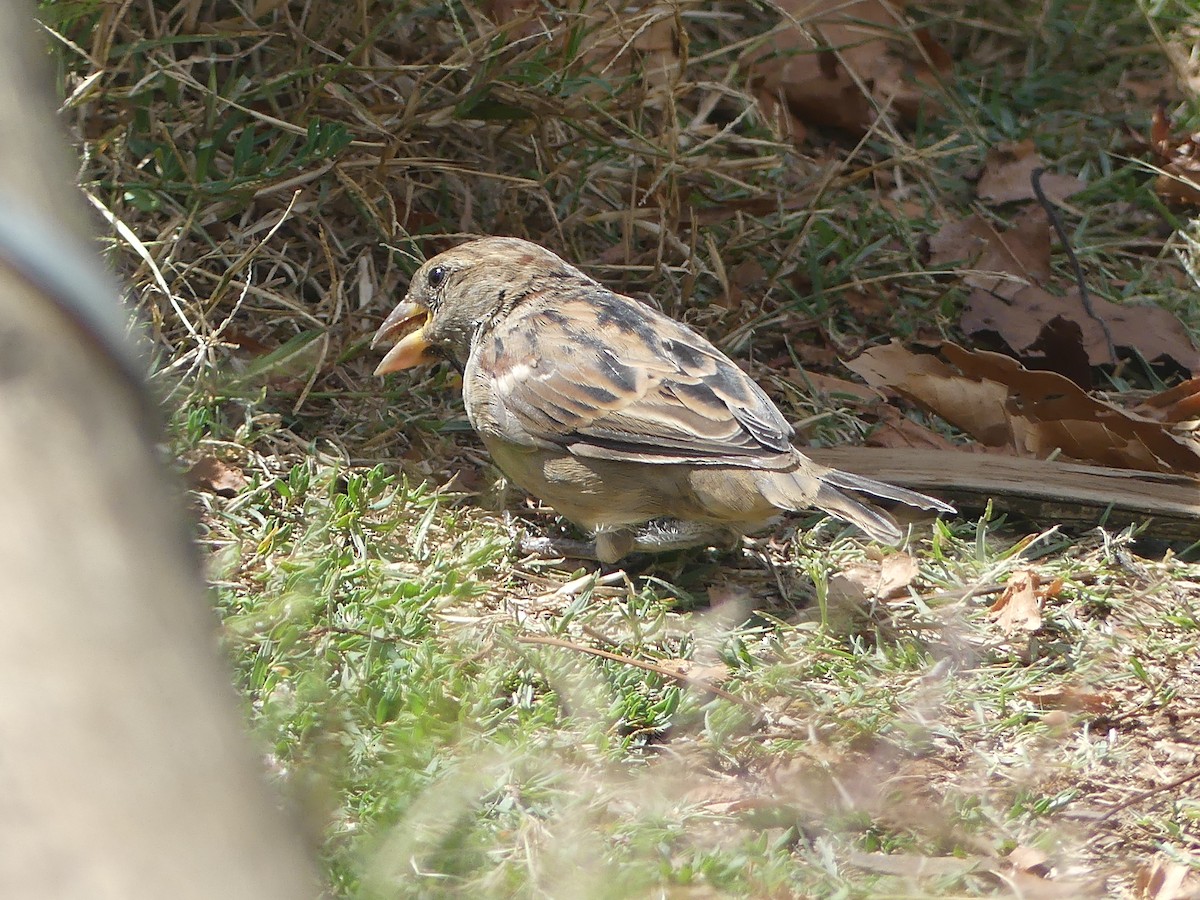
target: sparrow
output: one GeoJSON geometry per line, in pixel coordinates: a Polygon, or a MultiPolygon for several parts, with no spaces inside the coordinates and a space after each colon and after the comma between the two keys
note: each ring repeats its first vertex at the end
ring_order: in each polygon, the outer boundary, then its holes
{"type": "Polygon", "coordinates": [[[595,537],[585,545],[576,542],[567,550],[553,540],[531,541],[525,548],[615,562],[631,552],[656,552],[700,546],[731,546],[781,513],[815,508],[851,523],[879,542],[895,545],[903,534],[886,511],[847,492],[855,492],[949,514],[956,510],[940,500],[873,479],[816,464],[792,445],[793,429],[766,393],[727,356],[692,328],[636,300],[610,290],[542,246],[509,236],[469,241],[428,260],[415,272],[405,299],[390,312],[375,335],[371,346],[392,345],[374,371],[378,376],[446,358],[461,371],[464,405],[469,421],[507,478],[595,537]]]}

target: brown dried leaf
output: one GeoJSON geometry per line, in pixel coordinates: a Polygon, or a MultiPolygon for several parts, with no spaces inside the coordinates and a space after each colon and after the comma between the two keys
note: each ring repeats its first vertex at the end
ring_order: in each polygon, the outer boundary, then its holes
{"type": "Polygon", "coordinates": [[[1184,864],[1167,858],[1160,854],[1139,869],[1135,879],[1135,896],[1141,900],[1200,900],[1200,876],[1190,867],[1184,864]]]}
{"type": "Polygon", "coordinates": [[[1134,100],[1147,105],[1157,103],[1167,96],[1177,91],[1174,74],[1169,72],[1155,77],[1139,77],[1128,71],[1124,72],[1119,81],[1119,89],[1126,91],[1134,100]]]}
{"type": "MultiPolygon", "coordinates": [[[[1200,372],[1200,356],[1183,324],[1171,312],[1153,305],[1120,305],[1100,297],[1090,296],[1091,312],[1085,307],[1076,287],[1059,298],[1039,286],[1050,279],[1050,228],[1042,210],[1031,206],[1019,212],[1010,228],[1002,232],[976,214],[946,225],[930,240],[930,266],[940,267],[963,261],[973,268],[962,273],[965,284],[979,289],[970,296],[961,321],[965,333],[993,332],[999,335],[1018,356],[1029,359],[1057,317],[1078,325],[1090,365],[1115,364],[1113,349],[1117,347],[1135,351],[1150,361],[1172,360],[1192,372],[1200,372]]],[[[1044,366],[1068,373],[1080,384],[1089,383],[1073,366],[1044,366]]]]}
{"type": "Polygon", "coordinates": [[[1200,448],[1171,433],[1160,423],[1092,398],[1072,382],[1052,372],[1029,371],[1008,356],[980,351],[970,352],[948,341],[940,346],[940,355],[913,352],[896,343],[870,349],[846,365],[875,387],[889,387],[942,417],[988,446],[1010,448],[1019,456],[1046,458],[1058,451],[1072,459],[1115,467],[1149,471],[1193,474],[1200,471],[1200,448]]]}
{"type": "Polygon", "coordinates": [[[1016,871],[1025,872],[1044,879],[1050,872],[1049,857],[1047,853],[1039,849],[1018,844],[1006,857],[1006,862],[1016,871]]]}
{"type": "Polygon", "coordinates": [[[913,582],[919,573],[916,559],[903,552],[889,555],[879,560],[868,560],[850,566],[830,579],[829,590],[831,598],[841,603],[861,603],[866,601],[895,599],[906,594],[908,586],[913,582]]]}
{"type": "Polygon", "coordinates": [[[963,279],[968,285],[1009,297],[1016,293],[1027,283],[1041,283],[1051,275],[1049,223],[1041,212],[1031,207],[1014,216],[1012,227],[1002,232],[976,214],[944,226],[930,241],[930,266],[944,267],[956,262],[965,262],[973,269],[963,273],[963,279]],[[1000,275],[986,273],[1005,273],[1000,275]]]}
{"type": "Polygon", "coordinates": [[[756,72],[754,80],[757,95],[767,111],[776,107],[775,98],[781,97],[801,127],[792,130],[793,140],[802,139],[807,125],[827,126],[863,134],[874,122],[878,109],[891,109],[904,121],[914,121],[922,106],[929,110],[938,105],[926,96],[926,89],[937,84],[939,74],[948,71],[952,62],[947,52],[922,29],[906,32],[902,0],[781,0],[779,6],[786,16],[768,46],[749,59],[756,72]]]}
{"type": "Polygon", "coordinates": [[[1193,345],[1186,329],[1175,315],[1161,307],[1150,305],[1123,306],[1093,295],[1090,299],[1094,318],[1084,307],[1077,288],[1072,288],[1061,298],[1037,286],[1022,287],[1007,298],[983,291],[972,292],[959,323],[966,333],[996,332],[1017,355],[1027,357],[1046,327],[1057,317],[1077,323],[1090,365],[1115,364],[1101,321],[1106,323],[1115,347],[1135,351],[1151,362],[1171,360],[1192,372],[1200,371],[1200,354],[1193,345]]]}
{"type": "Polygon", "coordinates": [[[1148,398],[1135,408],[1134,411],[1149,418],[1168,423],[1192,422],[1200,419],[1200,377],[1194,377],[1148,398]]]}
{"type": "Polygon", "coordinates": [[[212,456],[200,458],[189,470],[186,476],[189,485],[195,490],[211,493],[228,498],[234,497],[248,484],[248,480],[242,470],[212,456]]]}
{"type": "Polygon", "coordinates": [[[1114,707],[1116,700],[1111,694],[1099,692],[1068,686],[1060,689],[1041,691],[1032,691],[1024,693],[1024,697],[1045,710],[1064,710],[1068,712],[1084,712],[1095,715],[1106,713],[1114,707]]]}
{"type": "Polygon", "coordinates": [[[1040,584],[1038,575],[1033,570],[1016,570],[1011,575],[1002,593],[989,609],[989,616],[993,619],[1003,632],[1010,635],[1020,631],[1034,632],[1040,629],[1042,624],[1041,608],[1044,597],[1038,589],[1040,584]]]}
{"type": "MultiPolygon", "coordinates": [[[[1045,162],[1036,151],[1032,140],[997,144],[988,151],[977,189],[977,196],[982,200],[1000,203],[1034,199],[1031,177],[1034,170],[1045,167],[1045,162]]],[[[1083,189],[1087,185],[1077,177],[1046,171],[1040,181],[1043,191],[1050,200],[1059,202],[1083,189]]]]}
{"type": "Polygon", "coordinates": [[[708,664],[688,659],[661,659],[656,661],[658,665],[681,676],[685,676],[692,680],[718,686],[729,679],[733,671],[725,664],[719,660],[708,664]]]}
{"type": "Polygon", "coordinates": [[[1153,112],[1151,128],[1151,145],[1157,156],[1162,173],[1155,179],[1154,189],[1163,201],[1169,205],[1180,207],[1191,207],[1200,206],[1200,132],[1177,138],[1172,136],[1170,123],[1164,108],[1160,105],[1153,112]]]}

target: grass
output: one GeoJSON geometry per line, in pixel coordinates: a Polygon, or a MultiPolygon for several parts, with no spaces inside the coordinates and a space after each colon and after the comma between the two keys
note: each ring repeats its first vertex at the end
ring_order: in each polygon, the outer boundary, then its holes
{"type": "MultiPolygon", "coordinates": [[[[339,896],[1036,896],[1060,881],[1068,895],[1131,893],[1136,875],[1157,855],[1200,869],[1200,781],[1146,793],[1196,771],[1200,729],[1200,570],[1182,554],[1149,553],[1132,532],[1067,534],[984,511],[914,528],[905,549],[920,561],[920,576],[894,600],[847,599],[837,578],[878,551],[830,520],[795,519],[736,554],[692,553],[612,574],[520,558],[515,529],[556,530],[554,515],[504,487],[464,422],[455,374],[442,368],[377,382],[367,341],[422,257],[471,234],[511,233],[547,243],[612,286],[655,301],[700,328],[749,367],[813,444],[860,442],[875,424],[861,410],[797,388],[799,369],[848,375],[838,361],[879,338],[954,338],[965,289],[956,279],[924,272],[925,242],[942,224],[976,209],[971,181],[991,143],[1031,137],[1054,168],[1088,180],[1064,213],[1093,290],[1112,299],[1157,301],[1200,328],[1194,290],[1175,255],[1174,218],[1154,199],[1128,130],[1145,133],[1152,103],[1128,85],[1167,85],[1168,52],[1195,14],[1183,3],[930,4],[914,10],[956,59],[942,114],[861,140],[817,132],[802,149],[785,142],[746,91],[746,53],[779,18],[770,6],[681,3],[660,23],[652,10],[613,21],[558,7],[496,27],[472,4],[265,4],[257,21],[235,4],[42,3],[55,42],[65,114],[84,157],[80,181],[108,214],[109,258],[130,283],[179,468],[215,456],[246,475],[242,489],[192,493],[225,643],[274,779],[297,803],[339,896]],[[987,619],[987,603],[1013,570],[1027,566],[1064,581],[1036,634],[1008,637],[987,619]],[[662,24],[685,27],[687,64],[666,95],[631,74],[660,58],[662,24]],[[1005,861],[1014,850],[1044,852],[1049,870],[1005,861]]],[[[1190,129],[1198,111],[1189,102],[1176,110],[1190,129]]],[[[1145,386],[1126,371],[1117,386],[1145,386]]]]}

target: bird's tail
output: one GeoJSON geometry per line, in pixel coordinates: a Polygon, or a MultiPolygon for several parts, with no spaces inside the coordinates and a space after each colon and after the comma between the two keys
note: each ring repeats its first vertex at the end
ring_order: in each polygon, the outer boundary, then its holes
{"type": "Polygon", "coordinates": [[[798,468],[790,472],[763,472],[758,485],[765,498],[778,508],[797,511],[814,507],[854,525],[879,542],[894,545],[900,541],[902,533],[894,518],[884,510],[867,501],[857,499],[843,492],[848,490],[867,494],[919,508],[954,514],[953,507],[935,498],[857,474],[814,466],[798,468]]]}

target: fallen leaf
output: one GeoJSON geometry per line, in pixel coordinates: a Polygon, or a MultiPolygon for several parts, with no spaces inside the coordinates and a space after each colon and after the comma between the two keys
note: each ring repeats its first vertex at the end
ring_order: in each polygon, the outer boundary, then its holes
{"type": "Polygon", "coordinates": [[[959,324],[968,335],[994,331],[1018,355],[1024,358],[1033,350],[1043,331],[1054,319],[1061,318],[1075,323],[1080,327],[1082,344],[1091,365],[1115,364],[1109,344],[1110,335],[1113,348],[1136,352],[1150,362],[1172,361],[1190,372],[1200,372],[1200,354],[1193,345],[1185,327],[1173,313],[1154,305],[1120,305],[1094,295],[1090,296],[1091,313],[1084,307],[1077,288],[1072,288],[1060,298],[1037,286],[1023,287],[1007,297],[981,290],[971,293],[959,324]],[[1101,322],[1108,326],[1107,336],[1101,322]]]}
{"type": "Polygon", "coordinates": [[[1148,398],[1135,408],[1135,412],[1156,420],[1169,423],[1182,423],[1200,419],[1200,377],[1194,377],[1148,398]]]}
{"type": "Polygon", "coordinates": [[[911,555],[902,552],[889,555],[879,560],[869,560],[849,566],[829,579],[829,595],[838,602],[857,603],[874,600],[890,600],[906,595],[908,586],[913,582],[919,573],[916,561],[911,555]]]}
{"type": "Polygon", "coordinates": [[[1049,857],[1047,853],[1041,850],[1023,845],[1018,845],[1007,856],[1005,860],[1014,870],[1031,874],[1044,879],[1050,872],[1049,857]]]}
{"type": "Polygon", "coordinates": [[[1043,710],[1064,710],[1068,712],[1084,712],[1096,715],[1106,713],[1114,707],[1117,700],[1110,694],[1068,686],[1060,689],[1027,692],[1022,695],[1043,710]]]}
{"type": "Polygon", "coordinates": [[[1003,632],[1010,635],[1020,631],[1034,632],[1040,629],[1042,624],[1042,604],[1045,598],[1039,587],[1040,583],[1039,576],[1033,570],[1016,570],[1011,575],[1002,593],[989,609],[989,615],[1003,632]]]}
{"type": "Polygon", "coordinates": [[[715,661],[709,664],[704,664],[690,659],[661,659],[655,661],[658,665],[680,676],[685,676],[691,680],[718,686],[729,679],[733,671],[725,664],[719,661],[715,661]]]}
{"type": "Polygon", "coordinates": [[[197,461],[189,470],[186,476],[188,482],[192,489],[210,493],[227,498],[233,498],[248,484],[248,480],[242,470],[215,457],[207,456],[197,461]]]}
{"type": "Polygon", "coordinates": [[[1171,134],[1171,124],[1161,103],[1153,113],[1151,127],[1151,147],[1156,153],[1161,171],[1154,181],[1154,190],[1166,204],[1177,207],[1189,207],[1200,206],[1200,132],[1177,138],[1171,134]]]}
{"type": "Polygon", "coordinates": [[[1138,900],[1200,900],[1200,876],[1189,866],[1159,854],[1150,862],[1142,866],[1138,871],[1135,878],[1134,893],[1138,900]]]}
{"type": "MultiPolygon", "coordinates": [[[[988,151],[977,188],[977,196],[983,200],[999,203],[1035,199],[1032,183],[1032,173],[1037,169],[1045,169],[1046,164],[1035,149],[1033,141],[1028,140],[997,144],[988,151]]],[[[1041,176],[1040,184],[1047,198],[1055,202],[1060,202],[1085,188],[1087,184],[1076,177],[1048,171],[1041,176]]]]}
{"type": "Polygon", "coordinates": [[[790,128],[792,140],[802,140],[809,125],[839,128],[861,134],[871,127],[880,109],[893,111],[903,121],[914,121],[923,107],[928,113],[938,105],[926,94],[951,67],[951,56],[923,29],[909,30],[903,18],[904,2],[880,0],[783,0],[777,5],[785,17],[764,48],[754,51],[747,61],[754,71],[751,81],[765,112],[784,122],[777,99],[781,98],[800,128],[790,128]]]}
{"type": "Polygon", "coordinates": [[[1094,383],[1088,352],[1083,343],[1083,332],[1079,323],[1061,315],[1056,315],[1042,326],[1036,339],[1021,357],[1026,366],[1034,369],[1055,372],[1067,378],[1085,390],[1093,389],[1094,383]]]}
{"type": "Polygon", "coordinates": [[[1169,71],[1163,75],[1147,78],[1139,77],[1126,70],[1122,75],[1119,81],[1119,89],[1128,92],[1134,100],[1146,104],[1159,103],[1167,96],[1177,91],[1174,74],[1169,71]]]}
{"type": "Polygon", "coordinates": [[[248,356],[260,356],[269,353],[273,348],[257,338],[232,328],[228,328],[221,333],[220,337],[221,343],[227,345],[248,356]]]}
{"type": "Polygon", "coordinates": [[[876,320],[888,320],[898,306],[894,297],[889,296],[876,286],[865,286],[861,288],[851,288],[843,291],[838,305],[852,315],[860,323],[876,320]]]}
{"type": "Polygon", "coordinates": [[[1115,467],[1157,472],[1194,474],[1200,471],[1200,445],[1171,432],[1162,423],[1093,398],[1069,380],[1052,372],[1030,371],[1008,356],[982,351],[969,351],[945,341],[936,353],[915,353],[896,343],[871,348],[845,364],[875,387],[888,387],[933,412],[986,445],[1009,448],[1019,456],[1046,458],[1059,452],[1070,459],[1115,467]]]}
{"type": "MultiPolygon", "coordinates": [[[[1142,355],[1147,361],[1178,365],[1193,373],[1200,372],[1200,356],[1185,326],[1169,311],[1151,304],[1118,304],[1091,294],[1086,305],[1076,285],[1058,297],[1044,286],[1051,278],[1050,226],[1043,211],[1031,204],[1016,214],[1010,227],[1003,230],[977,214],[946,224],[930,240],[930,267],[969,265],[970,269],[960,270],[964,283],[976,289],[969,297],[959,324],[967,334],[994,333],[1019,357],[1037,368],[1055,370],[1083,386],[1091,386],[1090,366],[1117,364],[1117,349],[1142,355]],[[1073,323],[1080,329],[1077,342],[1067,323],[1073,323]],[[1087,353],[1087,366],[1079,357],[1080,348],[1087,353]],[[1070,352],[1071,358],[1061,356],[1064,349],[1070,352]]],[[[1014,179],[1024,177],[1039,163],[1030,141],[1008,146],[1009,164],[986,168],[979,190],[999,199],[1018,199],[1014,179]]],[[[1200,155],[1196,175],[1200,179],[1200,155]]]]}
{"type": "Polygon", "coordinates": [[[965,284],[1008,298],[1027,285],[1041,283],[1051,276],[1049,224],[1040,210],[1031,207],[1016,214],[1010,228],[1002,231],[976,214],[943,226],[930,240],[930,266],[939,268],[962,262],[971,266],[971,270],[962,272],[965,284]]]}
{"type": "MultiPolygon", "coordinates": [[[[545,21],[547,14],[546,5],[535,0],[485,0],[481,8],[498,24],[507,27],[510,40],[551,34],[563,46],[577,28],[587,29],[588,38],[582,50],[582,59],[605,76],[636,74],[649,95],[662,95],[680,70],[680,38],[676,31],[677,11],[670,6],[646,0],[624,7],[619,14],[608,4],[585,2],[573,10],[570,28],[555,28],[545,21]]],[[[598,83],[581,87],[583,92],[599,93],[604,89],[598,83]]],[[[560,12],[558,22],[565,21],[560,12]]]]}

